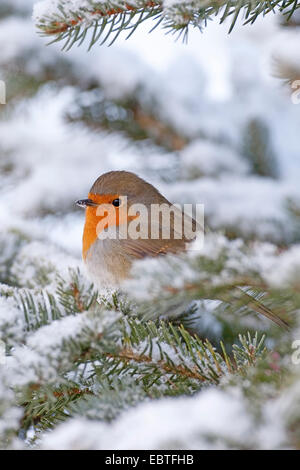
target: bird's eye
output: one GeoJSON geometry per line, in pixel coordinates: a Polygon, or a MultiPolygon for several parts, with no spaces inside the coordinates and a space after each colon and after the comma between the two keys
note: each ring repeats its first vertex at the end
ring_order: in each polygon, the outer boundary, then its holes
{"type": "Polygon", "coordinates": [[[115,207],[119,207],[121,205],[121,201],[118,197],[116,200],[115,198],[112,202],[112,203],[115,207]]]}

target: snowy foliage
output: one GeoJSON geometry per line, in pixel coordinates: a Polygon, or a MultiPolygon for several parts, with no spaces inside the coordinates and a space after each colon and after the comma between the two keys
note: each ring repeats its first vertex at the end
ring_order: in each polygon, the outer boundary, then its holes
{"type": "Polygon", "coordinates": [[[253,24],[261,13],[265,15],[270,12],[283,12],[290,18],[299,6],[291,0],[286,1],[254,2],[247,0],[240,0],[228,3],[224,0],[216,3],[209,0],[133,0],[129,3],[123,0],[43,0],[36,4],[34,10],[34,18],[40,30],[46,35],[55,35],[57,40],[65,40],[65,48],[71,48],[75,42],[80,44],[85,40],[87,31],[93,28],[93,33],[90,42],[90,47],[100,40],[102,45],[107,39],[113,43],[124,30],[130,37],[141,23],[150,19],[156,21],[156,26],[162,23],[163,27],[174,34],[182,35],[186,38],[190,26],[202,29],[213,16],[219,15],[221,24],[227,19],[231,20],[229,31],[233,29],[239,15],[243,17],[244,22],[253,24]]]}
{"type": "MultiPolygon", "coordinates": [[[[148,38],[142,26],[127,43],[120,41],[110,48],[93,48],[88,54],[83,46],[63,53],[55,43],[46,48],[45,41],[36,34],[30,14],[33,1],[19,0],[0,9],[0,39],[7,44],[0,56],[0,79],[7,81],[7,105],[0,110],[0,447],[56,449],[211,448],[299,448],[299,365],[292,361],[293,341],[299,339],[300,275],[299,109],[291,100],[292,89],[271,75],[275,57],[282,76],[297,68],[300,34],[297,28],[283,29],[275,17],[259,18],[252,27],[237,25],[230,38],[226,34],[230,24],[219,25],[212,21],[203,35],[191,34],[188,46],[177,43],[155,31],[148,38]],[[197,247],[182,256],[136,262],[132,279],[118,292],[97,292],[85,277],[80,250],[84,215],[73,201],[86,196],[91,185],[102,172],[119,169],[132,170],[151,182],[174,203],[205,203],[207,230],[204,247],[197,247]],[[290,322],[293,330],[286,332],[256,315],[244,299],[246,291],[290,322]],[[261,333],[266,333],[265,351],[261,333]]],[[[72,12],[75,8],[108,3],[76,0],[70,2],[44,1],[35,6],[35,18],[55,17],[59,3],[72,12]]],[[[177,2],[163,2],[164,14],[171,14],[177,2]]]]}

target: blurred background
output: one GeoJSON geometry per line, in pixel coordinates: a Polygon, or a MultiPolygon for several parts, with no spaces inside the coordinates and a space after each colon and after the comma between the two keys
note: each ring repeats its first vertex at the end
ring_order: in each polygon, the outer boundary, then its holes
{"type": "Polygon", "coordinates": [[[46,45],[46,40],[37,35],[31,16],[34,0],[2,0],[0,7],[0,79],[6,82],[7,105],[0,105],[0,282],[30,285],[37,259],[42,265],[44,258],[60,268],[81,264],[81,238],[84,213],[73,204],[76,199],[85,197],[94,180],[103,172],[120,169],[131,170],[155,184],[173,203],[205,203],[206,223],[214,229],[222,229],[229,238],[261,239],[285,246],[300,239],[299,225],[300,209],[300,154],[299,150],[300,106],[297,102],[297,88],[290,86],[300,75],[300,17],[296,15],[287,25],[278,14],[259,18],[253,26],[238,25],[228,36],[228,24],[220,25],[215,21],[209,22],[203,33],[191,31],[187,45],[158,29],[148,35],[152,23],[142,25],[128,41],[120,39],[112,46],[95,46],[87,53],[88,44],[62,53],[60,44],[46,45]]]}

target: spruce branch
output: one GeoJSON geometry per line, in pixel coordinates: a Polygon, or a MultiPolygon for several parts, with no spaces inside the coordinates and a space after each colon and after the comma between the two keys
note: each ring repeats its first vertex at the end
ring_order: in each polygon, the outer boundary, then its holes
{"type": "MultiPolygon", "coordinates": [[[[197,391],[204,385],[217,385],[226,374],[247,375],[247,371],[266,355],[263,336],[259,339],[257,332],[253,337],[249,334],[239,337],[240,344],[234,345],[230,354],[224,350],[219,354],[208,340],[202,341],[198,338],[189,334],[183,327],[175,327],[170,323],[161,322],[157,325],[152,322],[143,323],[134,318],[129,320],[124,318],[119,325],[121,342],[118,349],[105,351],[94,345],[89,345],[89,357],[94,356],[90,364],[92,373],[86,379],[82,373],[72,380],[66,380],[58,385],[49,383],[30,385],[26,396],[21,403],[25,408],[23,423],[24,428],[34,427],[38,433],[75,415],[88,413],[91,419],[109,420],[116,417],[121,411],[147,398],[155,398],[169,396],[189,395],[197,391]]],[[[82,355],[80,361],[87,357],[82,355]]]]}
{"type": "Polygon", "coordinates": [[[221,347],[219,353],[208,339],[203,341],[188,332],[182,325],[177,326],[165,321],[142,321],[137,317],[128,315],[129,305],[122,300],[122,296],[115,293],[109,298],[86,304],[89,297],[86,292],[92,292],[92,286],[82,286],[79,274],[75,272],[73,277],[69,282],[58,278],[59,295],[54,302],[46,304],[33,298],[27,291],[23,300],[29,331],[33,330],[26,345],[33,349],[28,362],[18,355],[19,361],[16,367],[32,367],[38,380],[16,387],[19,405],[25,410],[21,426],[26,430],[33,426],[37,434],[76,414],[84,413],[91,405],[96,406],[98,419],[111,419],[124,409],[146,398],[155,398],[163,396],[174,396],[191,394],[197,391],[204,385],[217,385],[226,374],[245,374],[248,368],[253,366],[264,354],[263,342],[249,336],[240,338],[240,346],[236,346],[227,354],[221,347]],[[45,335],[54,337],[47,348],[39,349],[37,338],[44,339],[45,335]],[[132,381],[130,389],[137,391],[128,395],[128,387],[122,388],[121,383],[132,381]],[[55,331],[66,328],[65,332],[59,339],[55,337],[55,331]],[[73,331],[68,331],[69,322],[64,322],[73,316],[75,322],[71,322],[73,331]],[[88,306],[88,310],[82,311],[83,306],[88,306]],[[75,311],[68,310],[71,304],[75,311]]]}
{"type": "Polygon", "coordinates": [[[139,25],[150,18],[157,21],[152,30],[161,24],[165,31],[181,35],[186,39],[190,26],[202,29],[209,19],[221,13],[220,24],[229,18],[230,22],[229,33],[233,29],[238,17],[243,16],[244,24],[253,23],[261,14],[265,15],[270,12],[282,12],[289,20],[300,4],[297,0],[187,0],[168,3],[161,0],[131,0],[130,2],[122,0],[107,1],[83,0],[80,7],[77,2],[62,0],[57,0],[54,7],[48,8],[47,0],[39,2],[35,8],[34,15],[37,27],[44,36],[55,36],[53,42],[64,41],[63,49],[68,50],[76,43],[80,46],[86,38],[89,29],[91,33],[89,48],[98,42],[102,44],[109,40],[111,44],[115,41],[121,32],[127,32],[127,38],[131,36],[139,25]]]}
{"type": "MultiPolygon", "coordinates": [[[[230,241],[226,239],[220,234],[208,234],[206,238],[206,248],[205,252],[201,249],[177,256],[167,256],[160,260],[147,261],[147,265],[142,261],[136,264],[133,269],[133,278],[126,282],[124,287],[137,303],[140,312],[148,319],[162,315],[166,315],[173,318],[183,315],[192,303],[203,300],[217,301],[227,307],[227,312],[219,310],[222,315],[222,323],[227,322],[231,329],[235,329],[231,326],[239,322],[239,314],[247,314],[255,312],[268,318],[284,329],[288,329],[295,319],[294,312],[287,301],[283,303],[283,297],[297,299],[297,293],[287,289],[274,289],[267,281],[260,268],[260,257],[266,246],[247,244],[240,240],[230,241]],[[143,278],[143,290],[138,291],[136,287],[142,272],[143,278]]],[[[237,333],[244,332],[242,322],[238,327],[237,333]]],[[[269,254],[270,260],[275,259],[276,251],[269,254]]],[[[200,333],[207,335],[206,330],[200,333]]]]}

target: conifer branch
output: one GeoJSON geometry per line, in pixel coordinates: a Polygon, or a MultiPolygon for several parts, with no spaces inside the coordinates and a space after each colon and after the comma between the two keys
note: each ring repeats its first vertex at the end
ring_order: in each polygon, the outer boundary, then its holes
{"type": "Polygon", "coordinates": [[[229,18],[230,22],[229,32],[231,32],[239,17],[243,17],[244,24],[253,23],[261,14],[265,15],[270,12],[281,12],[289,19],[299,7],[299,0],[196,0],[165,3],[161,0],[133,0],[129,1],[119,0],[100,2],[93,0],[85,0],[80,7],[64,0],[57,0],[55,8],[48,9],[47,0],[39,3],[35,9],[34,15],[37,27],[42,34],[48,36],[55,36],[54,41],[64,41],[64,49],[69,50],[76,42],[79,46],[85,39],[90,28],[91,34],[89,48],[98,42],[102,44],[109,40],[111,45],[123,31],[128,32],[127,39],[141,23],[151,18],[157,22],[152,30],[160,24],[167,32],[176,33],[187,39],[188,30],[190,26],[202,29],[210,18],[220,14],[220,24],[229,18]]]}
{"type": "MultiPolygon", "coordinates": [[[[188,333],[183,327],[176,328],[170,323],[160,322],[159,326],[152,322],[142,323],[138,319],[123,320],[119,324],[121,335],[121,347],[113,351],[101,351],[102,346],[90,345],[89,350],[76,359],[78,363],[85,363],[88,354],[90,365],[95,369],[87,381],[79,375],[76,381],[66,381],[53,388],[52,383],[36,384],[29,384],[26,401],[21,404],[26,407],[22,425],[26,428],[34,426],[38,432],[67,418],[73,413],[77,413],[87,406],[81,402],[98,402],[96,406],[103,411],[109,395],[121,386],[115,380],[132,380],[132,386],[136,388],[138,393],[125,399],[126,406],[132,401],[148,397],[190,394],[200,389],[204,385],[217,385],[225,374],[247,374],[247,369],[253,366],[266,355],[263,336],[259,339],[257,334],[252,338],[250,334],[239,337],[240,345],[234,345],[231,354],[227,353],[223,346],[220,354],[208,340],[204,342],[188,333]],[[104,387],[97,391],[98,379],[104,387]],[[173,349],[174,356],[170,356],[170,348],[173,349]],[[164,390],[159,390],[163,384],[164,390]]],[[[114,403],[117,412],[123,408],[114,403]]],[[[118,393],[114,399],[119,400],[118,393]]]]}

